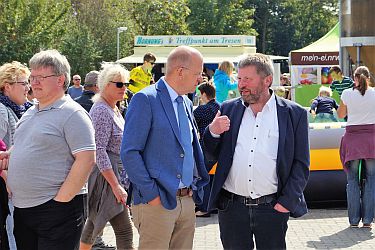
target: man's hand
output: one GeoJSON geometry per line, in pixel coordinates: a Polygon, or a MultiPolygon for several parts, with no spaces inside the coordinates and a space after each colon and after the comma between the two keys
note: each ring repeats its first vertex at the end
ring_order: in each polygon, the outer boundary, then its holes
{"type": "Polygon", "coordinates": [[[228,117],[226,115],[222,116],[220,111],[218,111],[214,119],[210,125],[209,124],[209,129],[211,133],[218,135],[222,134],[224,132],[228,131],[230,127],[230,121],[228,117]]]}
{"type": "Polygon", "coordinates": [[[160,196],[158,196],[152,200],[147,203],[152,206],[156,206],[161,204],[160,196]]]}
{"type": "Polygon", "coordinates": [[[274,209],[281,213],[287,213],[290,211],[288,210],[280,204],[278,202],[276,205],[275,203],[274,209]]]}
{"type": "Polygon", "coordinates": [[[10,154],[7,150],[6,152],[0,152],[0,170],[6,170],[8,169],[9,159],[10,154]]]}

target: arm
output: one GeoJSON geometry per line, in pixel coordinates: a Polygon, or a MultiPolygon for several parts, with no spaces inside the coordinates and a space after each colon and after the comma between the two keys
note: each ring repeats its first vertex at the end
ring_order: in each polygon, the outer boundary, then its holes
{"type": "Polygon", "coordinates": [[[74,159],[72,166],[64,182],[56,195],[55,200],[63,202],[68,202],[80,191],[87,180],[90,173],[95,163],[95,150],[94,129],[89,116],[83,109],[78,111],[74,112],[64,125],[63,130],[63,134],[65,135],[65,139],[72,152],[74,159]]]}
{"type": "Polygon", "coordinates": [[[286,182],[281,191],[280,196],[277,201],[279,205],[276,205],[275,208],[277,211],[280,206],[285,209],[280,212],[290,211],[294,212],[299,202],[299,199],[302,194],[307,182],[309,174],[310,157],[309,152],[308,125],[307,113],[304,109],[296,123],[296,127],[293,135],[288,136],[294,136],[295,140],[294,149],[294,158],[290,169],[289,176],[286,182]]]}
{"type": "Polygon", "coordinates": [[[318,104],[318,100],[316,99],[314,99],[311,105],[310,109],[310,113],[313,115],[317,114],[316,113],[316,109],[318,104]]]}
{"type": "Polygon", "coordinates": [[[61,202],[67,202],[74,198],[74,197],[81,189],[87,180],[90,173],[95,163],[95,151],[93,150],[91,151],[82,151],[78,153],[74,154],[75,160],[69,173],[66,179],[54,199],[61,202]]]}
{"type": "Polygon", "coordinates": [[[347,115],[347,107],[342,100],[340,100],[340,104],[337,110],[337,116],[341,119],[345,118],[347,115]]]}
{"type": "Polygon", "coordinates": [[[122,162],[131,182],[139,189],[140,195],[143,203],[146,203],[158,197],[159,195],[157,184],[153,178],[151,178],[144,161],[143,156],[149,134],[152,127],[152,116],[153,116],[150,103],[147,96],[143,93],[138,93],[133,96],[126,115],[126,121],[123,136],[122,144],[120,153],[122,162]]]}

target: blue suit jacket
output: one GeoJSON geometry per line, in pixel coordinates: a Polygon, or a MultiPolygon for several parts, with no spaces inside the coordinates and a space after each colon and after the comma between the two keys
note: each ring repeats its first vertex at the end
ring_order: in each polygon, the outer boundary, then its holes
{"type": "MultiPolygon", "coordinates": [[[[276,96],[279,132],[279,140],[277,160],[277,170],[278,182],[277,201],[291,212],[291,217],[297,217],[301,216],[307,212],[307,206],[303,195],[303,191],[307,183],[309,172],[309,166],[310,162],[309,157],[308,122],[306,110],[294,103],[276,96]]],[[[204,134],[204,145],[206,157],[211,160],[217,160],[218,164],[214,178],[213,184],[209,201],[209,208],[217,208],[216,203],[221,189],[229,173],[231,167],[240,126],[245,109],[240,98],[223,103],[221,107],[221,114],[228,116],[231,122],[230,130],[222,134],[220,138],[213,138],[207,127],[204,134]]]]}
{"type": "MultiPolygon", "coordinates": [[[[160,195],[162,205],[167,209],[173,209],[177,206],[176,195],[182,174],[182,170],[184,151],[181,143],[178,125],[171,99],[163,79],[160,79],[156,84],[145,88],[133,96],[127,111],[121,151],[121,158],[125,169],[133,186],[133,194],[134,204],[147,203],[160,195]]],[[[202,202],[203,194],[203,186],[209,182],[209,177],[205,167],[203,154],[197,138],[196,129],[194,126],[193,139],[193,149],[196,166],[194,170],[194,178],[192,186],[193,190],[193,199],[198,204],[202,202]]],[[[188,112],[191,119],[193,119],[192,110],[192,102],[185,96],[183,96],[185,104],[189,107],[188,112]]]]}

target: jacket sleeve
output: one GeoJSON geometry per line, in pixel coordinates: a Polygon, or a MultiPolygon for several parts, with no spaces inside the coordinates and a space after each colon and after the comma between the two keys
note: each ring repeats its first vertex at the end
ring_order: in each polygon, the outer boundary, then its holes
{"type": "Polygon", "coordinates": [[[155,180],[151,178],[144,161],[142,155],[144,151],[150,130],[151,130],[152,118],[151,106],[147,96],[141,92],[133,96],[126,115],[126,120],[121,149],[121,160],[130,180],[139,190],[141,199],[144,204],[159,196],[158,188],[155,180]]]}
{"type": "Polygon", "coordinates": [[[294,130],[294,134],[289,136],[294,136],[295,140],[294,149],[294,157],[290,171],[289,176],[282,190],[278,202],[279,203],[293,213],[297,207],[300,202],[300,200],[308,180],[309,175],[310,155],[309,150],[308,127],[307,110],[302,110],[301,114],[297,122],[294,130]]]}

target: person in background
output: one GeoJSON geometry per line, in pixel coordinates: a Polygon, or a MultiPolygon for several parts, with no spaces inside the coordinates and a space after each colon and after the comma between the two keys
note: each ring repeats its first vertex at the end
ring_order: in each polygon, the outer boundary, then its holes
{"type": "Polygon", "coordinates": [[[354,83],[352,79],[346,76],[343,76],[340,66],[332,66],[330,70],[329,71],[329,75],[332,77],[333,81],[330,87],[332,90],[333,91],[337,91],[337,92],[341,98],[342,92],[346,89],[348,89],[353,87],[354,83]]]}
{"type": "Polygon", "coordinates": [[[332,94],[332,90],[328,87],[322,86],[319,90],[319,95],[313,101],[310,108],[310,112],[314,118],[314,122],[337,122],[336,118],[333,114],[333,109],[337,110],[338,109],[338,105],[336,101],[332,98],[331,99],[332,94]]]}
{"type": "MultiPolygon", "coordinates": [[[[26,250],[49,249],[60,250],[73,249],[79,243],[79,239],[83,225],[83,201],[81,196],[77,195],[84,185],[95,162],[95,146],[94,129],[90,117],[82,107],[71,99],[69,95],[64,94],[70,83],[70,66],[65,56],[61,55],[57,50],[47,50],[36,53],[30,60],[29,64],[31,71],[29,79],[38,103],[25,112],[17,124],[14,136],[14,143],[10,154],[8,174],[8,184],[12,194],[12,201],[14,205],[14,233],[18,250],[26,250]]],[[[27,98],[25,93],[23,98],[27,98]]]]}
{"type": "Polygon", "coordinates": [[[129,82],[131,83],[128,88],[131,91],[135,94],[136,93],[146,87],[150,85],[151,82],[154,82],[151,72],[151,71],[155,64],[156,58],[154,54],[150,53],[146,53],[144,56],[143,61],[143,65],[133,68],[130,72],[130,80],[129,82]]]}
{"type": "Polygon", "coordinates": [[[74,99],[77,103],[78,103],[88,112],[89,112],[93,104],[92,98],[99,90],[97,86],[97,80],[99,73],[98,71],[90,71],[90,72],[86,74],[84,85],[84,90],[81,96],[78,97],[74,99]]]}
{"type": "MultiPolygon", "coordinates": [[[[6,63],[0,67],[0,138],[9,150],[14,145],[14,135],[17,123],[26,110],[27,97],[27,93],[30,89],[28,81],[30,73],[29,69],[24,65],[14,60],[12,63],[6,63]]],[[[13,232],[13,207],[11,199],[9,203],[10,214],[7,219],[7,228],[9,244],[11,249],[16,249],[16,244],[13,232]]],[[[7,172],[3,171],[3,176],[6,181],[7,172]]]]}
{"type": "Polygon", "coordinates": [[[361,219],[364,228],[371,228],[374,217],[375,172],[375,92],[374,88],[369,87],[370,75],[368,68],[364,66],[359,66],[354,73],[354,78],[355,82],[353,88],[346,89],[342,92],[340,104],[337,113],[339,118],[348,117],[344,135],[341,142],[340,149],[340,157],[347,175],[347,198],[349,222],[351,227],[357,228],[361,219]],[[362,192],[360,191],[359,173],[360,165],[366,176],[362,192]]]}
{"type": "MultiPolygon", "coordinates": [[[[204,131],[208,125],[212,122],[216,114],[220,108],[220,104],[216,101],[215,96],[216,93],[215,88],[212,83],[204,82],[197,87],[200,92],[200,97],[202,105],[198,106],[193,113],[195,119],[197,123],[199,134],[199,142],[203,148],[203,137],[204,131]]],[[[213,176],[210,175],[210,184],[204,187],[204,193],[203,204],[196,206],[196,217],[209,217],[210,213],[207,208],[210,191],[210,188],[212,184],[213,176]]],[[[205,159],[205,163],[207,170],[210,170],[215,163],[216,162],[211,162],[205,159]]]]}
{"type": "Polygon", "coordinates": [[[69,87],[67,92],[71,97],[73,99],[77,98],[82,95],[83,90],[83,86],[81,84],[81,77],[78,75],[74,75],[73,78],[73,85],[69,87]]]}
{"type": "Polygon", "coordinates": [[[223,103],[213,121],[206,129],[204,135],[204,144],[205,156],[209,159],[218,162],[209,201],[209,208],[219,208],[219,219],[220,235],[224,249],[254,249],[255,245],[257,249],[286,249],[285,237],[287,232],[289,216],[299,217],[307,213],[307,208],[303,193],[309,174],[309,147],[307,111],[295,103],[285,99],[277,97],[270,88],[272,84],[274,71],[272,61],[268,56],[259,53],[242,56],[238,64],[238,86],[241,97],[223,103]]]}
{"type": "Polygon", "coordinates": [[[133,249],[133,233],[129,210],[126,206],[127,193],[120,182],[120,171],[122,171],[122,164],[119,156],[123,130],[125,121],[116,105],[118,101],[122,100],[129,80],[129,72],[122,66],[118,64],[104,64],[98,78],[99,93],[94,98],[94,104],[91,109],[90,112],[95,130],[95,139],[97,147],[96,166],[90,176],[88,183],[89,186],[88,201],[89,214],[82,233],[80,247],[81,250],[91,249],[91,246],[97,236],[104,228],[109,220],[115,233],[117,249],[133,249]]]}
{"type": "Polygon", "coordinates": [[[203,186],[207,184],[209,179],[205,166],[203,154],[200,147],[195,126],[193,120],[193,107],[191,102],[185,95],[194,91],[202,76],[203,64],[203,58],[200,52],[194,48],[186,46],[179,46],[171,51],[167,59],[166,68],[166,76],[161,78],[157,83],[142,90],[133,96],[126,115],[126,121],[121,150],[121,158],[133,187],[133,200],[132,213],[135,226],[140,234],[139,249],[192,249],[195,227],[195,203],[201,203],[203,196],[203,186]]]}
{"type": "Polygon", "coordinates": [[[227,100],[228,95],[228,92],[237,88],[237,81],[234,79],[233,74],[234,66],[232,62],[226,61],[224,61],[219,64],[219,68],[215,71],[215,73],[213,77],[213,81],[216,88],[216,100],[220,103],[225,102],[223,101],[227,100]]]}

